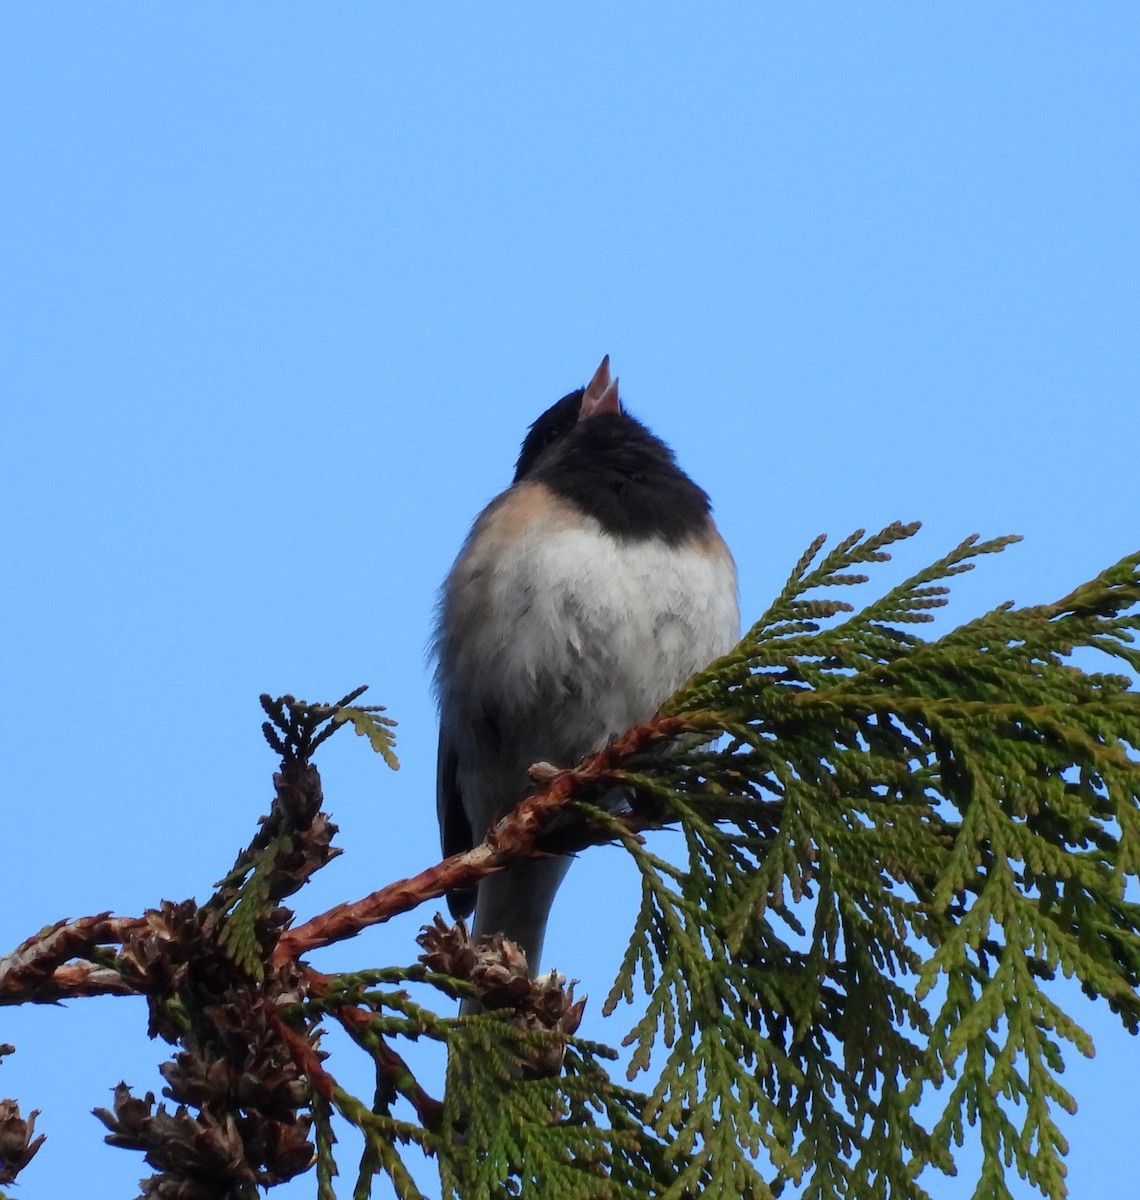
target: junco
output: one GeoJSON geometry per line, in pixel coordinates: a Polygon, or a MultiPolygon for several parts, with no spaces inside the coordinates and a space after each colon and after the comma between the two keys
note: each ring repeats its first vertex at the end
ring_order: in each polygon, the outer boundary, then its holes
{"type": "MultiPolygon", "coordinates": [[[[687,678],[734,645],[739,635],[736,571],[732,557],[712,521],[708,496],[676,464],[672,450],[622,408],[606,356],[586,388],[569,393],[535,420],[523,442],[512,485],[482,510],[443,586],[434,646],[440,718],[437,805],[444,856],[468,850],[528,792],[528,766],[541,761],[566,768],[653,713],[687,678]]],[[[456,918],[475,912],[474,936],[501,932],[524,949],[532,975],[537,971],[551,902],[571,860],[556,858],[522,864],[483,879],[477,888],[449,894],[449,907],[456,918]]]]}

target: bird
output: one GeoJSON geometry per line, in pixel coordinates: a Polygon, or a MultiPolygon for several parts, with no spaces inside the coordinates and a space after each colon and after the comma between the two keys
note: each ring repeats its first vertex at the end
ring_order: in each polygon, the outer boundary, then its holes
{"type": "MultiPolygon", "coordinates": [[[[469,850],[533,788],[527,769],[538,762],[566,769],[652,715],[683,682],[734,646],[740,634],[735,560],[713,522],[709,497],[679,466],[670,448],[624,408],[606,355],[588,384],[562,397],[532,423],[520,449],[512,483],[479,513],[441,589],[434,640],[435,686],[440,715],[437,775],[437,812],[444,857],[469,850]]],[[[571,858],[554,856],[513,865],[447,897],[453,918],[473,917],[472,938],[501,933],[523,951],[532,977],[539,969],[549,912],[571,858]]]]}

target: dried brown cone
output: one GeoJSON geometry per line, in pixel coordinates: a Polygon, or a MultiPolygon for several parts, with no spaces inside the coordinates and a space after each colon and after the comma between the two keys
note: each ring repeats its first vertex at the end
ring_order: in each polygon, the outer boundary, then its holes
{"type": "MultiPolygon", "coordinates": [[[[282,1035],[279,1006],[296,1001],[299,967],[288,963],[262,981],[252,978],[218,941],[225,917],[221,910],[187,901],[147,912],[123,945],[121,960],[149,997],[152,1033],[181,1046],[174,1059],[160,1067],[167,1084],[163,1094],[178,1105],[173,1113],[161,1104],[155,1110],[153,1094],[140,1101],[123,1084],[116,1089],[114,1111],[97,1113],[111,1131],[110,1143],[140,1150],[161,1173],[145,1183],[145,1196],[164,1199],[231,1196],[235,1185],[254,1183],[270,1187],[307,1169],[313,1158],[308,1107],[311,1092],[302,1067],[282,1035]]],[[[316,1062],[320,1056],[313,1030],[293,1030],[316,1062]]]]}
{"type": "Polygon", "coordinates": [[[235,1183],[253,1183],[257,1179],[246,1160],[245,1147],[234,1118],[228,1114],[218,1120],[207,1114],[194,1118],[183,1105],[171,1114],[162,1103],[155,1108],[155,1096],[149,1092],[141,1099],[134,1097],[124,1082],[114,1089],[113,1110],[95,1109],[94,1114],[111,1130],[105,1140],[113,1146],[144,1151],[147,1162],[162,1173],[141,1184],[143,1197],[165,1200],[222,1200],[232,1193],[235,1183]]]}
{"type": "Polygon", "coordinates": [[[526,956],[515,943],[496,933],[473,941],[463,920],[449,926],[438,913],[431,924],[423,927],[417,940],[425,952],[419,958],[430,970],[471,982],[478,990],[485,1010],[510,1009],[508,1020],[521,1031],[556,1035],[530,1046],[526,1062],[520,1063],[524,1076],[545,1077],[560,1073],[566,1040],[578,1030],[585,1007],[586,998],[574,999],[574,984],[555,971],[537,978],[530,978],[526,956]]]}
{"type": "Polygon", "coordinates": [[[41,1114],[35,1109],[25,1118],[21,1115],[18,1103],[10,1099],[0,1100],[0,1184],[14,1183],[18,1174],[27,1166],[45,1140],[45,1135],[34,1136],[36,1118],[41,1114]]]}
{"type": "Polygon", "coordinates": [[[273,776],[276,795],[270,813],[262,820],[262,828],[239,864],[245,859],[249,861],[266,845],[285,834],[291,837],[290,852],[275,860],[269,879],[268,898],[277,902],[300,889],[313,874],[342,852],[330,844],[339,829],[322,810],[323,794],[319,773],[314,766],[292,763],[273,776]]]}
{"type": "Polygon", "coordinates": [[[271,1187],[309,1169],[314,1152],[309,1136],[311,1121],[307,1114],[288,1112],[283,1120],[269,1120],[234,1106],[205,1106],[195,1115],[182,1103],[172,1113],[149,1092],[141,1100],[122,1082],[115,1088],[113,1110],[95,1109],[95,1114],[110,1131],[105,1140],[113,1146],[143,1151],[147,1162],[161,1173],[143,1184],[143,1196],[159,1198],[181,1197],[205,1200],[227,1200],[237,1184],[250,1183],[271,1187]]]}

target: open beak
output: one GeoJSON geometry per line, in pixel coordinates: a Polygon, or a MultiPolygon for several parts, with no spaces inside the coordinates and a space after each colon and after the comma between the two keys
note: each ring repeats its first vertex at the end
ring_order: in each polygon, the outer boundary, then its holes
{"type": "Polygon", "coordinates": [[[618,378],[610,378],[609,356],[605,355],[584,392],[579,411],[578,421],[603,413],[620,414],[622,410],[618,390],[618,378]]]}

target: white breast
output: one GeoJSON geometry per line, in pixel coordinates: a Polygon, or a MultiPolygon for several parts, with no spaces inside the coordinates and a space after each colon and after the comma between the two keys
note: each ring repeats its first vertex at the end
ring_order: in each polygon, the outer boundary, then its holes
{"type": "Polygon", "coordinates": [[[531,511],[526,522],[509,522],[504,538],[476,530],[445,584],[444,621],[451,631],[439,639],[441,707],[462,748],[462,727],[490,713],[527,762],[545,759],[565,766],[637,722],[647,719],[680,684],[734,644],[739,635],[736,577],[731,557],[716,534],[672,547],[658,538],[639,541],[614,538],[592,519],[531,511]]]}

